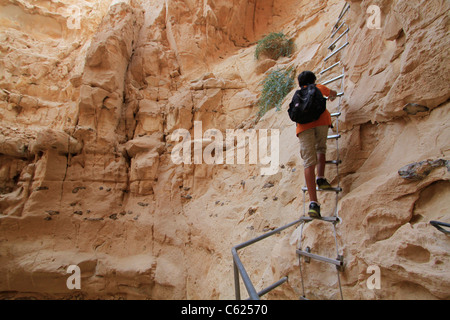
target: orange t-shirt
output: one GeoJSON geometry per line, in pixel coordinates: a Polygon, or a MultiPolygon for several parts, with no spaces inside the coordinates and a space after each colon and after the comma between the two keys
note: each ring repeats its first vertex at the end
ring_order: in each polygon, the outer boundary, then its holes
{"type": "MultiPolygon", "coordinates": [[[[309,129],[320,126],[326,125],[331,126],[332,122],[331,121],[331,116],[328,110],[325,110],[321,115],[318,120],[309,123],[303,124],[301,124],[297,123],[296,134],[297,135],[302,132],[309,129]]],[[[323,85],[317,83],[316,87],[320,90],[323,95],[328,97],[330,95],[331,91],[330,89],[323,85]]]]}

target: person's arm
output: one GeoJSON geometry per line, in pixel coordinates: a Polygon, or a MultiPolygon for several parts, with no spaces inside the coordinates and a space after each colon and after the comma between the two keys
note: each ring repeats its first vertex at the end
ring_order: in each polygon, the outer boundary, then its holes
{"type": "Polygon", "coordinates": [[[333,90],[332,90],[325,86],[320,84],[315,85],[317,86],[322,93],[323,95],[328,97],[330,101],[333,101],[337,96],[337,92],[333,90]]]}
{"type": "Polygon", "coordinates": [[[335,99],[337,96],[337,92],[333,90],[330,89],[330,93],[328,97],[330,101],[336,100],[335,99]]]}

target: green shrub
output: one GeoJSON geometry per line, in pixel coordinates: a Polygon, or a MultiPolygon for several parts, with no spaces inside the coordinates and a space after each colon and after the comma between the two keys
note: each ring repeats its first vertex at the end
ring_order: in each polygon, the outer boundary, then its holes
{"type": "Polygon", "coordinates": [[[277,111],[280,110],[281,105],[283,100],[286,96],[292,89],[294,84],[294,73],[292,68],[286,70],[277,70],[270,72],[262,82],[263,87],[261,96],[258,102],[259,111],[257,116],[261,117],[269,110],[275,107],[277,111]]]}
{"type": "Polygon", "coordinates": [[[258,43],[255,52],[255,58],[258,59],[263,55],[275,60],[276,60],[280,57],[286,57],[291,55],[294,50],[294,45],[292,39],[288,39],[284,33],[280,32],[278,33],[271,33],[262,39],[258,41],[258,43]]]}

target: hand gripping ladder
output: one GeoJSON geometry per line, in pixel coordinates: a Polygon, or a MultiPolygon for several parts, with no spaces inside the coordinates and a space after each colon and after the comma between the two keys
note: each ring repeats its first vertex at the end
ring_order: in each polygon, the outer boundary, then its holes
{"type": "MultiPolygon", "coordinates": [[[[326,164],[336,165],[337,174],[337,187],[325,191],[336,193],[334,212],[332,216],[315,219],[306,216],[306,199],[305,195],[307,188],[303,186],[303,217],[301,217],[302,222],[300,226],[300,237],[298,247],[296,251],[299,256],[299,266],[300,270],[303,295],[300,299],[306,299],[305,291],[304,278],[302,267],[302,256],[305,263],[309,263],[311,259],[313,259],[327,263],[334,264],[337,270],[338,283],[341,299],[343,298],[339,272],[343,271],[344,267],[344,258],[339,249],[337,238],[336,225],[341,219],[338,214],[338,206],[339,194],[342,190],[339,179],[339,165],[341,162],[339,152],[339,139],[341,136],[339,133],[339,119],[342,100],[344,93],[344,85],[345,71],[342,65],[342,73],[327,80],[321,83],[324,85],[340,80],[341,89],[337,95],[339,100],[336,112],[330,115],[335,118],[335,123],[336,133],[328,136],[328,140],[335,140],[336,144],[336,160],[327,161],[326,164]],[[311,247],[302,248],[302,242],[303,228],[305,224],[314,220],[319,220],[332,223],[337,256],[335,259],[326,257],[312,253],[311,247]]],[[[331,44],[327,47],[331,52],[323,61],[324,69],[318,74],[322,77],[325,74],[329,75],[336,71],[341,64],[338,57],[338,53],[343,51],[349,44],[348,38],[349,28],[346,24],[344,17],[351,5],[345,2],[337,21],[334,25],[331,32],[330,38],[331,44]]]]}

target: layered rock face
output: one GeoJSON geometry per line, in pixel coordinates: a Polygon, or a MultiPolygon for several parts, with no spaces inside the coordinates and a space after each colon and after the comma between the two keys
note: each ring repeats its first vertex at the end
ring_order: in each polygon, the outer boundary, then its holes
{"type": "MultiPolygon", "coordinates": [[[[272,110],[259,120],[256,115],[261,82],[268,71],[293,67],[297,74],[304,70],[321,71],[330,32],[344,1],[229,1],[195,0],[58,2],[19,0],[0,2],[0,142],[0,290],[2,298],[207,299],[234,299],[234,282],[230,247],[296,220],[303,211],[303,170],[295,128],[286,111],[294,90],[285,98],[281,111],[272,110]],[[280,145],[276,171],[271,174],[260,174],[267,163],[206,163],[203,151],[221,134],[225,142],[228,130],[239,129],[272,135],[278,129],[280,145]],[[292,57],[275,60],[254,58],[255,42],[267,33],[283,31],[295,41],[296,49],[292,57]],[[176,162],[173,155],[180,145],[176,132],[190,132],[191,161],[176,162]],[[66,284],[68,266],[77,264],[81,271],[81,289],[70,290],[66,284]],[[195,158],[199,149],[204,159],[195,158]]],[[[338,201],[341,219],[337,234],[346,265],[341,277],[344,299],[449,299],[450,285],[449,237],[428,224],[431,219],[450,223],[449,142],[448,1],[352,1],[347,18],[350,44],[341,57],[346,74],[340,130],[339,175],[343,191],[338,201]],[[367,29],[367,7],[373,4],[381,7],[381,29],[367,29]],[[380,269],[381,289],[368,289],[369,266],[376,266],[380,269]]],[[[287,274],[289,281],[266,296],[272,299],[295,299],[302,294],[298,258],[295,253],[298,230],[290,229],[242,251],[242,260],[258,290],[287,274]]],[[[305,265],[305,287],[310,298],[323,299],[339,298],[335,268],[318,262],[305,265]]],[[[306,225],[301,240],[318,254],[335,255],[331,226],[317,221],[306,225]]],[[[330,195],[320,196],[324,215],[334,211],[334,199],[330,195]]],[[[337,182],[337,171],[330,166],[325,174],[333,185],[337,182]]],[[[327,158],[337,157],[337,151],[330,143],[327,158]]],[[[328,108],[335,111],[337,103],[329,103],[328,108]]]]}

